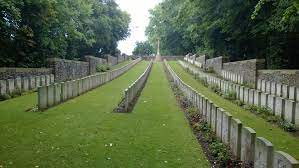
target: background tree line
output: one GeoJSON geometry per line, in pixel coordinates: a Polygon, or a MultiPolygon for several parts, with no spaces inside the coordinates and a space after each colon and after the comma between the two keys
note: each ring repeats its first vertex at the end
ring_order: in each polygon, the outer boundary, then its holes
{"type": "Polygon", "coordinates": [[[126,38],[129,34],[129,28],[130,16],[125,12],[121,11],[116,3],[112,0],[0,0],[0,66],[35,67],[39,67],[45,64],[46,57],[57,57],[69,59],[79,59],[80,56],[87,55],[101,56],[105,54],[115,55],[121,53],[117,48],[117,42],[126,38]]]}
{"type": "Polygon", "coordinates": [[[149,41],[143,41],[145,42],[138,41],[137,43],[136,41],[135,47],[132,53],[134,54],[132,55],[141,56],[149,56],[155,53],[154,50],[153,46],[151,45],[149,41]]]}
{"type": "Polygon", "coordinates": [[[266,58],[267,68],[299,68],[299,30],[299,4],[298,0],[227,0],[223,1],[219,0],[165,0],[149,12],[151,13],[150,23],[147,28],[146,32],[150,42],[155,47],[157,37],[161,38],[161,51],[163,55],[180,55],[189,53],[189,52],[208,55],[210,57],[224,56],[229,57],[232,61],[256,58],[266,58]]]}

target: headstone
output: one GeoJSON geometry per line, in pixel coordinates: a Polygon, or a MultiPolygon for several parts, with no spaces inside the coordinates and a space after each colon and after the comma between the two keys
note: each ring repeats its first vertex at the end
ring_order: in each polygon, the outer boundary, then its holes
{"type": "Polygon", "coordinates": [[[252,89],[249,89],[248,99],[248,103],[252,105],[254,104],[254,91],[256,90],[252,89]]]}
{"type": "Polygon", "coordinates": [[[242,124],[240,120],[238,119],[234,119],[234,117],[231,121],[230,139],[230,147],[234,156],[237,158],[235,159],[240,159],[241,153],[241,138],[242,124]]]}
{"type": "Polygon", "coordinates": [[[46,85],[50,85],[51,84],[51,80],[50,75],[45,75],[45,79],[46,85]]]}
{"type": "Polygon", "coordinates": [[[257,137],[256,139],[255,148],[255,156],[254,167],[257,168],[273,168],[273,147],[272,143],[265,139],[266,138],[261,137],[257,137]]]}
{"type": "Polygon", "coordinates": [[[45,75],[44,75],[40,76],[41,87],[42,86],[46,86],[46,79],[45,75]]]}
{"type": "Polygon", "coordinates": [[[285,100],[285,112],[284,116],[285,120],[289,121],[290,122],[295,123],[295,115],[296,105],[295,101],[291,100],[287,100],[289,99],[285,100]]]}
{"type": "Polygon", "coordinates": [[[260,79],[258,79],[257,84],[257,89],[260,90],[262,89],[262,80],[260,79]]]}
{"type": "Polygon", "coordinates": [[[35,77],[31,77],[33,76],[29,77],[29,89],[32,90],[36,88],[36,84],[35,77]]]}
{"type": "Polygon", "coordinates": [[[242,102],[244,102],[244,86],[241,86],[240,89],[240,96],[239,100],[242,102]]]}
{"type": "Polygon", "coordinates": [[[47,97],[48,101],[47,104],[48,102],[48,107],[50,107],[54,106],[54,98],[55,100],[54,93],[54,85],[48,85],[50,86],[46,86],[49,88],[47,90],[48,94],[47,92],[48,99],[47,97]]]}
{"type": "Polygon", "coordinates": [[[282,96],[282,85],[280,83],[276,83],[276,95],[278,96],[282,96]]]}
{"type": "Polygon", "coordinates": [[[282,85],[282,97],[288,98],[289,96],[289,86],[287,85],[282,85]]]}
{"type": "Polygon", "coordinates": [[[223,109],[219,108],[217,108],[217,115],[216,128],[216,132],[217,138],[218,136],[221,140],[222,138],[222,127],[223,123],[222,125],[223,114],[225,111],[223,109]]]}
{"type": "Polygon", "coordinates": [[[29,78],[25,77],[23,78],[22,79],[22,91],[28,91],[29,89],[29,78]]]}
{"type": "Polygon", "coordinates": [[[262,91],[261,96],[261,102],[260,100],[261,104],[261,107],[268,107],[268,95],[270,94],[267,93],[263,93],[262,91]]]}
{"type": "Polygon", "coordinates": [[[52,74],[50,74],[50,82],[51,84],[55,83],[55,76],[52,74]]]}
{"type": "Polygon", "coordinates": [[[271,93],[271,82],[270,81],[266,81],[266,91],[267,93],[271,93]]]}
{"type": "Polygon", "coordinates": [[[207,115],[206,113],[207,117],[207,122],[209,125],[210,127],[211,125],[211,114],[213,103],[214,102],[208,101],[207,104],[207,115]]]}
{"type": "Polygon", "coordinates": [[[61,85],[61,99],[62,101],[66,101],[68,97],[68,88],[66,83],[64,82],[62,82],[61,85]]]}
{"type": "Polygon", "coordinates": [[[47,97],[48,99],[47,91],[47,87],[39,87],[38,90],[38,108],[41,110],[43,110],[47,108],[48,106],[47,107],[48,102],[47,97]]]}
{"type": "Polygon", "coordinates": [[[73,91],[72,87],[73,87],[72,81],[68,81],[66,82],[67,88],[67,92],[68,94],[67,99],[71,99],[73,96],[73,91]]]}
{"type": "Polygon", "coordinates": [[[247,104],[249,103],[249,88],[245,87],[244,90],[244,103],[247,104]]]}
{"type": "Polygon", "coordinates": [[[261,105],[261,92],[257,90],[254,90],[254,105],[258,107],[262,106],[261,105]]]}
{"type": "Polygon", "coordinates": [[[7,89],[6,85],[6,81],[4,80],[0,80],[0,94],[2,95],[6,94],[6,89],[7,89]]]}
{"type": "Polygon", "coordinates": [[[231,114],[227,112],[223,112],[222,119],[222,140],[225,144],[229,144],[230,139],[230,135],[231,123],[232,116],[231,114]]]}
{"type": "Polygon", "coordinates": [[[35,83],[36,87],[37,88],[41,86],[41,84],[40,78],[42,78],[40,76],[36,76],[35,78],[36,84],[35,83]]]}
{"type": "Polygon", "coordinates": [[[14,85],[14,79],[7,79],[6,82],[7,82],[6,85],[7,86],[6,90],[8,94],[14,93],[12,92],[15,90],[14,85]]]}
{"type": "Polygon", "coordinates": [[[276,82],[272,82],[271,85],[271,94],[276,95],[276,91],[277,87],[276,86],[276,82]]]}
{"type": "Polygon", "coordinates": [[[15,86],[15,88],[20,90],[21,92],[22,88],[22,78],[18,77],[19,78],[16,78],[14,82],[15,86]]]}
{"type": "Polygon", "coordinates": [[[242,129],[241,144],[241,161],[247,165],[253,166],[251,165],[253,165],[255,152],[254,153],[255,146],[256,132],[251,128],[247,127],[243,127],[242,129]]]}
{"type": "Polygon", "coordinates": [[[285,105],[285,99],[281,97],[276,97],[275,100],[275,115],[278,116],[283,117],[284,113],[285,105]]]}
{"type": "Polygon", "coordinates": [[[62,97],[61,92],[62,94],[62,88],[60,83],[56,83],[55,85],[54,83],[55,96],[55,100],[54,101],[56,105],[61,103],[61,99],[62,97]]]}
{"type": "Polygon", "coordinates": [[[261,90],[262,92],[266,92],[266,81],[264,80],[262,80],[262,86],[261,90]]]}
{"type": "Polygon", "coordinates": [[[290,86],[289,89],[289,99],[294,100],[296,100],[296,87],[294,86],[290,86]]]}
{"type": "Polygon", "coordinates": [[[213,132],[215,133],[216,132],[217,124],[217,112],[219,107],[218,107],[214,104],[213,104],[211,112],[211,127],[213,132]]]}
{"type": "Polygon", "coordinates": [[[269,110],[270,108],[274,115],[275,109],[275,103],[276,97],[274,95],[270,95],[269,93],[268,97],[267,108],[268,106],[269,110]]]}
{"type": "Polygon", "coordinates": [[[77,80],[73,80],[72,83],[73,84],[72,88],[73,94],[72,93],[73,97],[79,96],[78,95],[78,81],[77,80]]]}
{"type": "Polygon", "coordinates": [[[276,168],[299,168],[299,162],[294,158],[288,154],[284,152],[280,151],[275,151],[274,154],[274,160],[273,167],[276,168]]]}

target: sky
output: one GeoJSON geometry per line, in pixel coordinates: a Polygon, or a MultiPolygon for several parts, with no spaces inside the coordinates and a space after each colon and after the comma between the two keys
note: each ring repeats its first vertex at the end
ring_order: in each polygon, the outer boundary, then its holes
{"type": "Polygon", "coordinates": [[[135,46],[135,42],[138,41],[144,41],[147,39],[145,35],[145,29],[149,22],[149,11],[147,10],[154,8],[158,3],[162,1],[163,0],[116,0],[116,1],[119,5],[122,10],[128,12],[131,16],[131,21],[130,26],[131,32],[131,36],[129,37],[125,40],[118,43],[118,49],[120,49],[122,53],[125,53],[129,55],[133,53],[132,52],[135,46]]]}

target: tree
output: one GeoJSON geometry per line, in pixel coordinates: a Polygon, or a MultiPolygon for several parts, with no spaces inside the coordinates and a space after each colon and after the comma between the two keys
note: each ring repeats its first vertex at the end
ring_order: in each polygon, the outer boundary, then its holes
{"type": "Polygon", "coordinates": [[[133,51],[133,55],[144,56],[149,56],[155,53],[153,52],[155,51],[151,44],[147,41],[144,42],[136,42],[136,45],[133,51]]]}

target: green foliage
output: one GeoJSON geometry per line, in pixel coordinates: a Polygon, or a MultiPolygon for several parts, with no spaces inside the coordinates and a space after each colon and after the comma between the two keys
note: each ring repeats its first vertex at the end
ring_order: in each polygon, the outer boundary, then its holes
{"type": "Polygon", "coordinates": [[[227,161],[231,158],[228,157],[230,157],[226,146],[222,143],[218,141],[216,141],[212,142],[209,146],[211,151],[211,153],[216,159],[218,163],[222,163],[222,165],[226,165],[227,161]]]}
{"type": "Polygon", "coordinates": [[[280,127],[284,129],[286,131],[291,132],[295,132],[296,130],[296,129],[295,125],[290,122],[283,120],[279,122],[280,127]]]}
{"type": "Polygon", "coordinates": [[[15,90],[9,95],[13,98],[23,95],[22,94],[22,93],[21,89],[17,88],[15,88],[15,90]]]}
{"type": "Polygon", "coordinates": [[[99,1],[97,0],[67,0],[63,1],[43,0],[11,0],[7,1],[0,1],[0,62],[0,66],[35,67],[39,67],[44,64],[47,57],[57,57],[71,59],[79,58],[84,55],[93,55],[98,56],[106,54],[115,54],[119,52],[117,49],[117,42],[123,39],[129,35],[129,28],[130,16],[125,12],[121,11],[116,3],[112,0],[99,1]]]}
{"type": "Polygon", "coordinates": [[[151,44],[147,41],[143,42],[136,42],[136,45],[133,51],[133,55],[140,56],[149,56],[153,54],[154,54],[154,49],[151,44]]]}
{"type": "Polygon", "coordinates": [[[8,94],[3,94],[1,95],[0,96],[0,101],[3,101],[11,98],[12,97],[8,94]]]}
{"type": "Polygon", "coordinates": [[[236,100],[236,92],[234,91],[229,91],[225,93],[224,92],[223,96],[225,99],[232,100],[236,100]]]}
{"type": "Polygon", "coordinates": [[[214,57],[222,55],[227,56],[232,60],[239,60],[255,58],[265,58],[268,68],[298,68],[299,66],[296,62],[296,58],[298,51],[297,45],[299,41],[297,37],[299,29],[298,1],[290,0],[278,0],[274,1],[266,0],[243,1],[227,0],[223,1],[213,0],[165,0],[150,11],[151,17],[146,33],[151,43],[156,47],[157,39],[161,39],[161,46],[162,54],[169,55],[183,55],[189,53],[205,54],[210,57],[214,57]]]}
{"type": "Polygon", "coordinates": [[[222,93],[221,92],[220,87],[219,89],[218,85],[214,84],[210,84],[208,87],[214,92],[218,94],[222,93]]]}
{"type": "Polygon", "coordinates": [[[105,64],[99,64],[101,65],[97,65],[96,70],[98,72],[106,72],[110,70],[110,69],[109,65],[105,64]]]}

